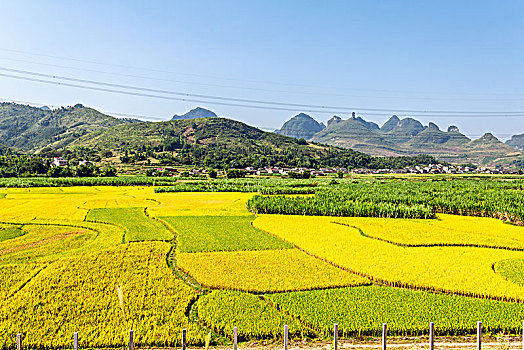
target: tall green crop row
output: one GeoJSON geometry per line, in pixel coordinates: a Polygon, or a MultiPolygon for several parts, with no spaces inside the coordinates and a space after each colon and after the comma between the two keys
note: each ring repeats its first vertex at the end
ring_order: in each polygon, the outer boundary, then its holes
{"type": "Polygon", "coordinates": [[[170,187],[162,187],[154,189],[156,193],[175,192],[230,192],[257,193],[270,195],[279,194],[314,194],[316,190],[317,184],[315,183],[291,180],[285,181],[275,179],[270,181],[266,180],[247,180],[243,181],[235,180],[225,180],[206,182],[208,181],[192,182],[182,182],[170,187]]]}
{"type": "Polygon", "coordinates": [[[289,325],[289,334],[292,336],[302,336],[309,335],[311,332],[292,318],[279,312],[260,297],[255,295],[236,291],[218,290],[200,298],[197,303],[199,317],[208,325],[218,332],[230,338],[233,334],[233,328],[238,327],[238,336],[240,340],[277,338],[281,338],[283,333],[284,325],[289,325]]]}
{"type": "Polygon", "coordinates": [[[524,181],[468,180],[461,179],[450,181],[376,181],[344,182],[334,186],[319,186],[316,190],[314,197],[304,197],[290,198],[282,196],[278,197],[270,197],[256,196],[248,202],[248,208],[255,213],[263,213],[297,215],[361,216],[404,218],[434,218],[436,212],[463,215],[493,217],[519,224],[524,224],[524,185],[524,181]]]}
{"type": "Polygon", "coordinates": [[[289,197],[283,196],[269,197],[257,195],[247,202],[247,208],[257,214],[309,215],[326,216],[344,216],[367,217],[398,218],[421,218],[426,219],[435,217],[435,214],[429,206],[421,204],[408,205],[401,203],[387,203],[359,201],[350,200],[342,201],[329,200],[329,198],[319,196],[313,197],[289,197]]]}
{"type": "Polygon", "coordinates": [[[120,176],[118,177],[80,177],[58,178],[37,177],[33,178],[0,178],[0,187],[18,188],[19,187],[49,187],[72,186],[130,186],[147,185],[168,186],[177,182],[177,178],[169,177],[157,177],[135,176],[120,176]]]}
{"type": "Polygon", "coordinates": [[[413,335],[428,334],[429,322],[435,322],[436,335],[462,335],[475,333],[476,321],[482,320],[484,330],[491,333],[503,332],[517,334],[522,330],[522,320],[524,316],[524,304],[481,299],[379,286],[358,287],[311,291],[271,294],[266,297],[284,311],[293,315],[314,328],[322,330],[326,334],[330,333],[334,323],[338,323],[341,336],[346,337],[361,335],[380,336],[383,322],[388,324],[388,333],[392,335],[413,335]]]}

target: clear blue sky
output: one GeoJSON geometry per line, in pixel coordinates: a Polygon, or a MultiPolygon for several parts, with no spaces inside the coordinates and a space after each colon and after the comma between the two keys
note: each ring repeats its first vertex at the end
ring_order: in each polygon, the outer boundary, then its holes
{"type": "MultiPolygon", "coordinates": [[[[174,91],[232,97],[306,104],[346,106],[389,109],[391,114],[401,109],[485,111],[524,111],[524,1],[183,1],[22,1],[0,0],[0,66],[48,74],[174,91]]],[[[226,116],[268,129],[275,128],[304,108],[288,111],[264,110],[128,96],[18,80],[0,77],[0,98],[54,105],[69,105],[79,102],[103,111],[148,116],[165,119],[199,105],[226,116]]],[[[435,121],[442,129],[454,122],[466,134],[477,137],[488,130],[504,140],[511,134],[524,133],[524,117],[453,118],[425,117],[410,113],[424,122],[435,121]]],[[[387,119],[387,115],[374,115],[356,110],[366,119],[381,123],[387,119]]],[[[331,113],[309,113],[320,122],[331,118],[331,113]]]]}

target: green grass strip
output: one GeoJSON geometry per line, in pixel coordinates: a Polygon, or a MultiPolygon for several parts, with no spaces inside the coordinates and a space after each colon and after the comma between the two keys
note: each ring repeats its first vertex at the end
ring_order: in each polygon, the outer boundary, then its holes
{"type": "Polygon", "coordinates": [[[251,216],[204,216],[200,217],[196,216],[179,216],[175,217],[162,217],[161,219],[165,221],[178,232],[178,247],[181,252],[200,252],[223,251],[252,250],[283,249],[293,248],[292,245],[253,227],[251,223],[254,218],[251,216]]]}
{"type": "Polygon", "coordinates": [[[86,221],[98,222],[109,224],[114,224],[122,227],[126,230],[125,239],[126,242],[157,240],[169,240],[173,239],[173,233],[168,230],[162,223],[153,219],[146,215],[144,208],[103,208],[90,210],[86,218],[86,221]]]}

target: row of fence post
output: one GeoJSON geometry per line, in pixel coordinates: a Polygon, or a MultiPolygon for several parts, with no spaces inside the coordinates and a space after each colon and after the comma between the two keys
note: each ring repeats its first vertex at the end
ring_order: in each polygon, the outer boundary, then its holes
{"type": "MultiPolygon", "coordinates": [[[[429,322],[429,350],[434,350],[434,340],[435,336],[434,327],[434,322],[429,322]]],[[[481,350],[482,342],[482,321],[477,321],[477,336],[476,349],[481,350]]],[[[382,331],[382,350],[387,350],[387,324],[383,322],[382,331]]],[[[333,333],[333,350],[338,350],[338,324],[334,324],[333,333]]],[[[288,325],[284,325],[284,350],[288,350],[289,336],[289,332],[288,325]]],[[[237,327],[234,327],[233,334],[233,350],[237,350],[238,340],[238,334],[237,327]]],[[[129,350],[134,350],[134,334],[133,330],[129,330],[129,342],[128,344],[129,350]]],[[[73,336],[73,350],[79,350],[78,332],[75,332],[73,336]]],[[[22,350],[22,336],[19,332],[16,337],[16,350],[22,350]]],[[[182,350],[186,350],[186,336],[187,332],[184,328],[182,331],[182,350]]],[[[522,335],[522,350],[524,350],[524,322],[523,320],[522,335]]]]}

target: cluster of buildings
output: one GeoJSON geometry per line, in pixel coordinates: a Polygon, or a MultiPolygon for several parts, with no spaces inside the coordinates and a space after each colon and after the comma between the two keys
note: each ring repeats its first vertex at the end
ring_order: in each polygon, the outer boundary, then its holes
{"type": "MultiPolygon", "coordinates": [[[[312,176],[322,176],[333,175],[341,172],[344,174],[435,174],[459,174],[470,173],[493,174],[520,174],[519,170],[514,169],[494,168],[487,168],[483,167],[477,168],[455,165],[431,164],[427,166],[422,166],[406,167],[402,169],[370,169],[362,168],[349,170],[346,168],[323,168],[317,169],[302,167],[289,168],[287,167],[271,167],[259,168],[247,167],[241,170],[246,170],[246,175],[253,175],[264,176],[275,175],[286,176],[291,172],[300,174],[308,170],[312,176]]],[[[187,171],[187,175],[192,176],[207,176],[207,169],[192,169],[187,171]]],[[[68,165],[68,161],[60,157],[54,157],[52,161],[51,165],[61,167],[68,165]]],[[[153,171],[174,174],[180,171],[173,167],[166,167],[164,168],[154,168],[153,171]]],[[[78,165],[84,165],[89,162],[80,160],[78,165]]]]}
{"type": "Polygon", "coordinates": [[[515,169],[505,169],[501,167],[497,168],[491,168],[481,167],[477,168],[465,166],[455,165],[431,164],[427,166],[422,166],[408,167],[401,169],[355,169],[350,172],[357,174],[402,174],[466,174],[470,173],[481,174],[520,174],[519,170],[515,169]]]}
{"type": "Polygon", "coordinates": [[[301,167],[291,168],[272,167],[262,168],[257,169],[250,167],[245,168],[246,174],[253,175],[281,175],[286,176],[291,172],[298,173],[302,173],[305,171],[309,171],[311,175],[317,176],[321,176],[338,173],[340,171],[346,174],[348,173],[348,169],[344,168],[323,168],[317,169],[301,167]]]}
{"type": "MultiPolygon", "coordinates": [[[[62,157],[54,157],[51,163],[52,166],[63,167],[68,166],[68,161],[66,160],[62,157]]],[[[78,162],[78,165],[85,165],[89,163],[89,161],[83,160],[78,162]]]]}
{"type": "Polygon", "coordinates": [[[339,172],[346,174],[464,174],[471,173],[494,174],[519,174],[518,169],[490,168],[481,167],[477,168],[467,166],[455,165],[431,164],[427,166],[422,166],[406,167],[402,169],[353,169],[349,170],[345,168],[323,168],[317,169],[298,167],[300,168],[292,168],[270,167],[257,169],[249,167],[245,168],[246,174],[253,175],[287,175],[291,172],[300,173],[307,170],[314,176],[324,176],[337,174],[339,172]]]}

